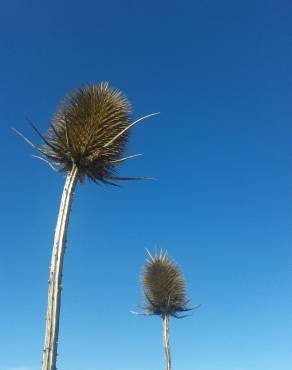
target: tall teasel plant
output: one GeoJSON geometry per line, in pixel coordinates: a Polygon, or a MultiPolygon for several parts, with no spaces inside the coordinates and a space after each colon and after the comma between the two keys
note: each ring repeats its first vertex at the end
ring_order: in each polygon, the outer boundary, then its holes
{"type": "Polygon", "coordinates": [[[58,216],[54,239],[49,281],[48,300],[44,349],[43,353],[42,370],[56,370],[56,365],[61,299],[63,261],[67,236],[67,230],[72,201],[77,182],[83,183],[86,178],[96,183],[119,186],[116,181],[123,180],[139,180],[144,178],[135,177],[133,178],[117,176],[116,169],[119,164],[138,155],[124,157],[123,155],[129,136],[130,129],[135,125],[145,119],[159,113],[153,113],[131,122],[131,108],[128,99],[118,90],[110,88],[107,82],[96,85],[89,85],[78,89],[67,95],[55,114],[46,135],[44,137],[32,123],[32,127],[44,142],[40,146],[35,144],[21,133],[15,130],[23,139],[31,145],[42,155],[38,158],[47,161],[51,167],[66,174],[66,178],[58,216]]]}
{"type": "Polygon", "coordinates": [[[147,250],[148,258],[144,267],[141,278],[141,284],[146,303],[142,315],[156,315],[161,316],[163,324],[163,344],[166,361],[166,370],[171,370],[171,357],[169,339],[169,323],[170,317],[179,318],[186,317],[179,314],[199,307],[199,304],[192,308],[188,307],[188,302],[184,277],[181,271],[175,262],[175,261],[168,257],[167,252],[162,251],[153,255],[147,250]]]}

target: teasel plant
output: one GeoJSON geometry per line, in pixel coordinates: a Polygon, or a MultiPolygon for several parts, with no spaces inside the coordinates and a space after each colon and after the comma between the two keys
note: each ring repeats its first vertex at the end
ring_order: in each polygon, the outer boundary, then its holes
{"type": "Polygon", "coordinates": [[[145,304],[141,313],[132,311],[133,314],[150,316],[151,315],[157,315],[162,318],[163,336],[163,346],[165,354],[166,366],[166,370],[171,370],[171,358],[169,338],[169,329],[170,317],[180,319],[186,316],[181,314],[183,313],[197,308],[201,305],[196,305],[193,307],[188,307],[189,300],[187,296],[185,280],[182,272],[174,260],[169,257],[166,251],[157,252],[153,255],[146,249],[148,257],[141,276],[141,282],[143,294],[145,299],[145,304]]]}
{"type": "Polygon", "coordinates": [[[69,219],[72,201],[77,183],[83,184],[87,179],[99,184],[119,186],[119,181],[128,180],[142,180],[147,178],[139,177],[118,177],[117,172],[118,165],[141,154],[124,156],[131,128],[146,119],[159,113],[152,113],[133,121],[131,119],[131,107],[129,101],[121,91],[111,88],[106,81],[97,85],[88,85],[77,89],[66,96],[60,105],[50,123],[47,133],[44,136],[32,122],[31,126],[42,141],[41,145],[35,144],[22,133],[14,129],[19,135],[40,154],[36,157],[48,163],[55,171],[65,173],[65,180],[55,232],[51,262],[49,281],[45,337],[42,364],[42,370],[56,370],[57,348],[58,344],[63,264],[69,219]]]}

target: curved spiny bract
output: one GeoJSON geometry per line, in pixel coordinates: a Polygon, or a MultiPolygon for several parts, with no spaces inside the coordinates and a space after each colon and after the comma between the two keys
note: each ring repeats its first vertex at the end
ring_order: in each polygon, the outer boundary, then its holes
{"type": "Polygon", "coordinates": [[[187,306],[188,303],[184,278],[182,273],[176,263],[167,256],[166,252],[158,255],[156,254],[153,256],[148,252],[150,258],[147,262],[141,277],[143,290],[146,301],[145,313],[149,315],[158,315],[163,316],[168,315],[179,318],[178,313],[191,310],[187,306]]]}
{"type": "Polygon", "coordinates": [[[127,128],[130,124],[131,107],[127,98],[118,90],[110,88],[108,83],[102,83],[98,85],[90,85],[77,89],[65,97],[52,120],[51,125],[44,140],[44,144],[41,148],[41,152],[53,162],[59,165],[59,171],[69,172],[74,164],[78,167],[78,179],[83,182],[86,177],[95,182],[110,183],[109,179],[115,175],[115,168],[123,153],[126,145],[129,134],[129,130],[127,128]],[[123,135],[118,135],[124,130],[123,135]]]}

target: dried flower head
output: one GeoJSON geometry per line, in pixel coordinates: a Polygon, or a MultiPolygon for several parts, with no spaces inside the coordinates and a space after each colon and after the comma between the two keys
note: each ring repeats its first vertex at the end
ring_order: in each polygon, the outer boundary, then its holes
{"type": "Polygon", "coordinates": [[[20,135],[33,146],[60,171],[67,172],[71,170],[74,164],[78,169],[78,177],[81,183],[86,177],[95,182],[100,182],[114,185],[111,180],[133,180],[141,178],[120,178],[115,175],[116,165],[137,155],[122,158],[129,135],[129,129],[134,125],[144,119],[157,113],[150,114],[130,124],[131,108],[129,101],[119,90],[110,88],[107,82],[96,85],[89,85],[75,90],[63,100],[52,120],[46,136],[43,136],[33,124],[31,125],[45,143],[41,147],[37,146],[21,134],[20,135]]]}
{"type": "Polygon", "coordinates": [[[146,301],[145,314],[152,315],[170,315],[179,319],[178,313],[191,310],[191,308],[187,308],[188,301],[187,299],[185,283],[183,275],[176,263],[167,256],[167,252],[161,252],[152,256],[148,250],[147,251],[149,258],[146,264],[141,278],[143,290],[146,301]]]}

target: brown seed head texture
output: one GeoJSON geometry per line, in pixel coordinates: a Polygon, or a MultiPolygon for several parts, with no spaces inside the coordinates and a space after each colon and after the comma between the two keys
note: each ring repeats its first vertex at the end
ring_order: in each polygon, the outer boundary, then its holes
{"type": "Polygon", "coordinates": [[[73,167],[77,168],[77,176],[81,183],[87,178],[95,182],[119,186],[111,180],[143,180],[151,178],[139,177],[118,177],[115,173],[117,165],[142,154],[136,154],[122,158],[128,139],[131,128],[145,119],[159,114],[159,112],[148,114],[130,123],[131,109],[129,101],[119,90],[109,87],[108,82],[103,82],[98,85],[88,85],[75,90],[66,96],[54,116],[47,133],[44,137],[31,121],[31,126],[43,141],[42,147],[37,145],[16,129],[12,129],[43,156],[36,157],[46,162],[55,170],[68,173],[73,167]]]}
{"type": "Polygon", "coordinates": [[[176,263],[167,256],[166,252],[158,254],[160,255],[155,254],[153,257],[149,252],[149,259],[146,264],[141,278],[144,295],[145,295],[146,303],[145,313],[152,315],[170,315],[179,318],[178,313],[191,310],[187,306],[188,301],[187,299],[185,283],[183,275],[176,263]]]}
{"type": "Polygon", "coordinates": [[[85,177],[96,182],[107,182],[114,177],[115,161],[118,161],[123,153],[129,134],[127,129],[122,135],[118,136],[121,132],[129,126],[131,110],[130,104],[126,97],[118,90],[109,88],[108,83],[102,83],[98,85],[91,85],[77,89],[70,94],[66,96],[53,118],[44,144],[42,148],[42,152],[46,157],[59,165],[61,171],[69,171],[74,163],[78,168],[79,178],[82,183],[85,177]]]}

